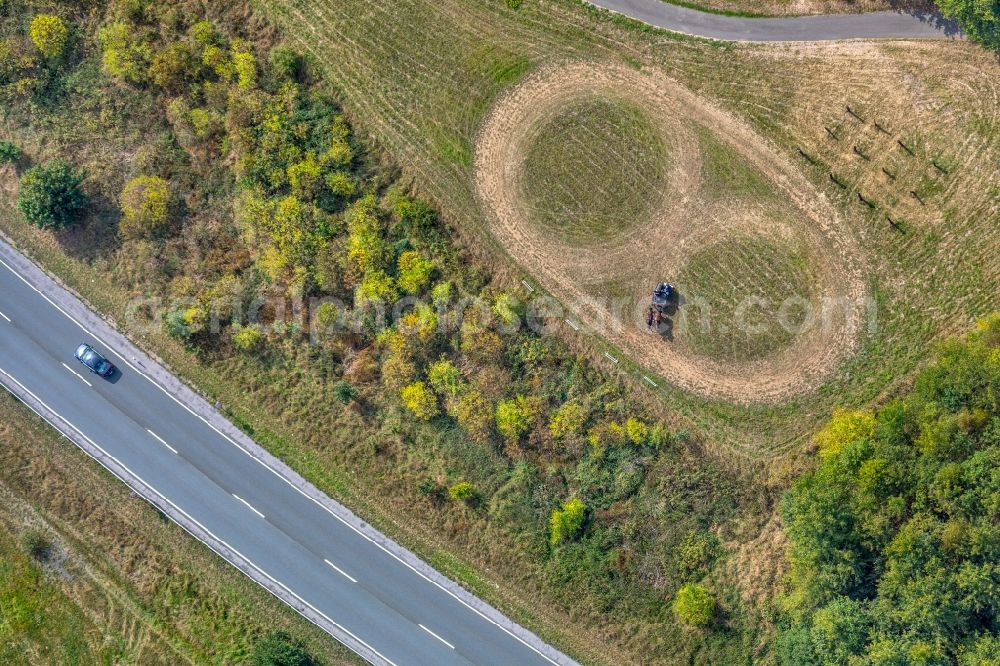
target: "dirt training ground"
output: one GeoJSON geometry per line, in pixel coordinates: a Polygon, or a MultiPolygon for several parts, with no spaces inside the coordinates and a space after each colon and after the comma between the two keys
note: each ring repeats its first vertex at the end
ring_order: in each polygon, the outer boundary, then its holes
{"type": "MultiPolygon", "coordinates": [[[[704,395],[742,402],[776,401],[815,386],[856,348],[857,329],[863,322],[866,295],[862,255],[834,208],[787,161],[768,148],[750,129],[664,76],[617,65],[582,62],[542,68],[501,99],[484,124],[478,137],[476,162],[477,188],[495,235],[515,259],[589,327],[675,385],[704,395]],[[603,242],[571,247],[538,228],[519,194],[523,160],[536,129],[580,97],[597,95],[624,98],[641,107],[659,127],[671,160],[651,222],[607,236],[603,242]],[[695,303],[681,286],[681,304],[674,318],[673,342],[658,339],[642,321],[647,293],[659,279],[676,280],[691,256],[735,237],[795,246],[805,251],[815,283],[777,296],[814,309],[813,325],[804,327],[785,348],[759,358],[733,359],[695,355],[686,341],[695,329],[705,328],[713,293],[695,303]],[[706,186],[703,143],[698,132],[706,131],[765,178],[768,185],[758,192],[723,198],[706,186]],[[622,322],[618,324],[608,300],[625,295],[622,322]],[[822,303],[831,299],[837,302],[832,316],[824,316],[822,303]],[[762,191],[772,187],[777,197],[762,191]]],[[[769,265],[750,266],[762,282],[769,280],[769,265]]],[[[721,333],[737,321],[715,323],[721,333]]]]}

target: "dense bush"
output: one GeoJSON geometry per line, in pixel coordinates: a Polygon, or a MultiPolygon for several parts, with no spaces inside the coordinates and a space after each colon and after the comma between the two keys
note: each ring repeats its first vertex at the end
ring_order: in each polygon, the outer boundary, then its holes
{"type": "Polygon", "coordinates": [[[128,182],[121,193],[119,201],[123,215],[120,224],[120,231],[127,238],[148,238],[157,236],[165,230],[169,223],[170,203],[171,198],[169,184],[164,179],[153,176],[139,176],[128,182]]]}
{"type": "Polygon", "coordinates": [[[256,350],[261,344],[263,340],[263,333],[259,324],[252,324],[245,326],[235,326],[232,338],[233,344],[238,350],[245,352],[250,352],[256,350]]]}
{"type": "Polygon", "coordinates": [[[46,59],[57,59],[63,55],[69,39],[69,28],[62,19],[56,16],[44,14],[33,18],[29,30],[31,39],[38,50],[46,59]]]}
{"type": "Polygon", "coordinates": [[[287,45],[283,44],[278,44],[270,50],[268,58],[270,64],[274,70],[276,75],[286,79],[295,80],[300,76],[303,68],[303,64],[302,57],[293,49],[287,45]]]}
{"type": "Polygon", "coordinates": [[[676,592],[672,606],[674,612],[682,622],[694,626],[705,626],[711,621],[715,611],[715,599],[704,586],[696,583],[687,583],[676,592]]]}
{"type": "Polygon", "coordinates": [[[453,484],[449,489],[449,495],[453,500],[460,501],[469,501],[475,497],[475,490],[473,485],[468,482],[463,481],[453,484]]]}
{"type": "Polygon", "coordinates": [[[0,141],[0,164],[17,162],[20,159],[22,152],[18,146],[9,141],[0,141]]]}
{"type": "Polygon", "coordinates": [[[149,65],[153,55],[152,46],[142,38],[140,30],[124,22],[114,22],[101,29],[99,36],[102,52],[102,63],[105,70],[109,75],[119,80],[137,84],[145,82],[149,75],[149,65]]]}
{"type": "Polygon", "coordinates": [[[784,664],[995,664],[996,636],[1000,611],[1000,400],[1000,314],[983,321],[969,339],[944,344],[934,365],[920,374],[910,395],[886,405],[875,414],[840,412],[820,435],[820,461],[816,470],[799,478],[782,502],[782,516],[788,531],[791,592],[784,602],[788,617],[777,646],[784,664]],[[988,651],[995,655],[987,661],[976,661],[988,651]]]}
{"type": "Polygon", "coordinates": [[[433,418],[439,414],[439,410],[437,400],[432,391],[428,389],[425,383],[418,381],[403,387],[401,391],[401,395],[404,405],[417,417],[425,420],[433,418]]]}
{"type": "Polygon", "coordinates": [[[80,219],[81,214],[88,204],[88,200],[82,189],[83,174],[72,167],[65,160],[55,159],[43,165],[32,167],[22,177],[16,205],[28,222],[40,228],[61,229],[72,225],[80,219]]]}
{"type": "Polygon", "coordinates": [[[276,631],[268,634],[256,644],[250,659],[251,666],[318,666],[318,662],[314,659],[302,645],[283,632],[276,631]]]}
{"type": "Polygon", "coordinates": [[[556,509],[552,511],[549,524],[550,532],[550,541],[552,545],[558,545],[576,537],[582,529],[586,514],[586,506],[580,499],[574,498],[565,502],[561,509],[556,509]]]}

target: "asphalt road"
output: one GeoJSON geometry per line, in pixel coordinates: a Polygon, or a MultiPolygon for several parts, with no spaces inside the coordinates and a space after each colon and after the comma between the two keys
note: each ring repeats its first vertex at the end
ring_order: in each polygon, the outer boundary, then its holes
{"type": "Polygon", "coordinates": [[[454,664],[573,664],[571,660],[448,580],[315,489],[241,434],[209,406],[11,247],[0,243],[0,382],[66,435],[221,555],[372,663],[444,666],[454,664]],[[72,355],[79,343],[88,342],[121,369],[108,380],[92,375],[72,355]]]}
{"type": "Polygon", "coordinates": [[[958,38],[961,34],[957,24],[933,13],[919,12],[888,11],[865,13],[772,18],[760,18],[729,16],[704,12],[667,3],[662,0],[585,0],[590,4],[630,17],[653,26],[694,36],[733,41],[819,41],[853,39],[902,38],[910,39],[940,38],[958,38]]]}

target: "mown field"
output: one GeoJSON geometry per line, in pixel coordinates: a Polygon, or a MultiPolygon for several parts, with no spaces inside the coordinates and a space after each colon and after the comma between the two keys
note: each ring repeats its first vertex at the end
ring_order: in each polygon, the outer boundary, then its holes
{"type": "MultiPolygon", "coordinates": [[[[502,3],[465,3],[456,0],[432,5],[412,0],[379,7],[292,2],[260,4],[297,44],[310,51],[336,89],[354,123],[395,158],[420,189],[437,203],[471,246],[491,250],[494,265],[502,269],[509,260],[491,238],[477,195],[473,163],[478,129],[496,100],[529,70],[569,60],[607,60],[662,71],[748,123],[787,159],[794,160],[843,217],[843,234],[865,250],[858,257],[877,307],[874,328],[864,327],[860,349],[818,388],[774,405],[739,406],[666,388],[662,394],[672,408],[717,442],[748,452],[790,450],[838,403],[867,404],[893,391],[926,357],[929,344],[947,332],[961,330],[997,305],[995,236],[997,127],[995,78],[979,76],[982,68],[994,67],[991,57],[970,45],[946,43],[758,46],[726,46],[647,31],[620,19],[603,18],[573,2],[526,3],[516,12],[502,3]],[[931,161],[956,165],[947,175],[936,171],[931,161]],[[922,205],[907,192],[930,187],[922,205]],[[880,169],[898,163],[900,172],[891,180],[880,169]],[[818,161],[814,167],[794,152],[798,146],[818,161]],[[909,226],[903,234],[887,222],[886,215],[909,226]],[[895,145],[899,139],[917,151],[912,157],[895,145]],[[862,123],[846,113],[849,104],[866,118],[862,123]],[[835,141],[823,130],[844,127],[835,141]],[[873,126],[875,118],[890,130],[887,135],[873,126]],[[846,187],[842,189],[829,178],[830,169],[846,187]],[[857,188],[875,207],[859,203],[857,188]],[[415,32],[423,36],[418,45],[407,36],[415,32]],[[866,141],[879,150],[869,156],[866,141]]],[[[600,355],[601,344],[581,341],[600,355]]]]}
{"type": "Polygon", "coordinates": [[[4,391],[0,395],[4,418],[0,424],[0,661],[6,664],[229,664],[250,662],[257,642],[275,630],[286,631],[326,664],[356,664],[361,662],[319,630],[192,539],[129,490],[4,391]]]}
{"type": "MultiPolygon", "coordinates": [[[[996,81],[980,75],[993,61],[964,44],[731,47],[653,33],[566,1],[511,9],[501,2],[259,3],[280,33],[239,4],[178,0],[131,14],[126,6],[59,7],[79,37],[66,60],[49,67],[18,61],[27,75],[6,81],[3,136],[25,149],[22,162],[0,169],[0,185],[12,201],[26,168],[58,155],[86,168],[91,205],[80,225],[63,232],[37,231],[12,207],[0,208],[2,232],[224,408],[228,416],[324,490],[549,641],[588,663],[752,663],[772,658],[772,598],[784,572],[784,539],[774,514],[775,498],[803,460],[773,460],[773,453],[798,452],[834,404],[871,404],[898,390],[944,333],[967,328],[975,315],[995,307],[996,239],[990,232],[996,209],[996,81]],[[878,331],[822,387],[777,405],[746,407],[671,387],[652,392],[619,350],[620,366],[604,359],[602,342],[564,328],[556,336],[507,331],[499,324],[521,313],[520,273],[490,232],[475,183],[476,134],[502,94],[546,67],[591,61],[639,74],[664,73],[749,124],[807,185],[835,205],[879,304],[878,331]],[[230,312],[218,337],[204,331],[205,301],[218,290],[241,290],[244,296],[305,293],[338,296],[344,310],[363,310],[353,298],[398,289],[437,301],[469,297],[484,308],[483,318],[435,335],[427,307],[380,333],[363,326],[311,344],[299,324],[270,311],[262,326],[230,312]],[[151,173],[169,182],[183,210],[158,236],[124,238],[118,200],[126,181],[151,173]],[[677,590],[691,582],[705,586],[716,599],[716,616],[706,628],[689,627],[670,607],[677,590]],[[138,71],[108,71],[102,52],[135,48],[138,71]],[[153,55],[181,54],[180,68],[164,67],[154,82],[146,74],[153,55]],[[583,522],[554,531],[571,499],[584,502],[583,522]],[[301,69],[278,50],[281,38],[312,57],[301,69]],[[135,299],[170,303],[151,322],[135,299]],[[115,42],[98,36],[108,24],[122,24],[115,42]],[[876,209],[859,204],[853,188],[862,188],[876,209]],[[816,162],[814,167],[795,153],[796,144],[816,162]],[[883,216],[901,218],[896,232],[883,216]],[[430,197],[439,215],[414,194],[430,197]]],[[[718,128],[703,121],[709,135],[695,139],[710,168],[697,173],[720,191],[750,190],[758,201],[784,201],[759,174],[712,141],[718,128]]],[[[742,240],[723,255],[736,262],[748,246],[770,270],[777,285],[811,277],[792,249],[742,240]]],[[[26,29],[31,12],[56,11],[51,3],[21,1],[2,23],[7,46],[30,52],[26,29]]],[[[737,280],[719,273],[704,288],[731,292],[737,280]]]]}

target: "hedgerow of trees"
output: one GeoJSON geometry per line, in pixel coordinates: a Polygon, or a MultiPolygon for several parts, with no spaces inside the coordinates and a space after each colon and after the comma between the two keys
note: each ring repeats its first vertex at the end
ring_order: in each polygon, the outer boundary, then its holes
{"type": "Polygon", "coordinates": [[[776,646],[780,662],[787,665],[920,664],[974,666],[1000,663],[1000,381],[1000,314],[981,321],[977,330],[966,339],[945,343],[934,364],[920,374],[910,394],[872,412],[839,412],[817,439],[820,460],[817,469],[800,477],[782,501],[782,514],[789,538],[790,590],[783,602],[787,617],[776,646]]]}

